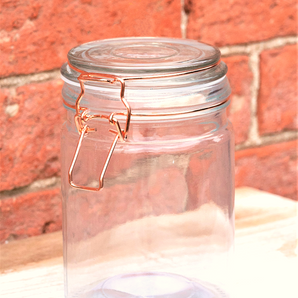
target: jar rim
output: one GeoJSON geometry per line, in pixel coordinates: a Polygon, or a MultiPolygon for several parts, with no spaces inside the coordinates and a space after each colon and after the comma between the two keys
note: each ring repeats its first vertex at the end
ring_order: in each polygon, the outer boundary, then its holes
{"type": "Polygon", "coordinates": [[[79,96],[84,107],[103,110],[117,111],[119,101],[127,101],[131,109],[140,113],[150,113],[155,114],[160,111],[198,110],[212,107],[224,102],[230,96],[230,87],[226,77],[227,67],[224,62],[220,62],[220,51],[215,47],[192,40],[185,39],[141,37],[137,38],[123,38],[109,39],[87,43],[74,48],[69,51],[68,60],[61,68],[61,75],[67,86],[63,94],[65,102],[70,106],[75,106],[74,97],[79,96]],[[85,88],[90,97],[85,100],[85,88]]]}

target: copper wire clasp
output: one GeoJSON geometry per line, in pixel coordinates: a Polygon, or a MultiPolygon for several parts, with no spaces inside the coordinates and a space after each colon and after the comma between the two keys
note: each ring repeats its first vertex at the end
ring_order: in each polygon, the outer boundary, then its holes
{"type": "Polygon", "coordinates": [[[77,129],[80,136],[72,161],[68,174],[69,180],[70,185],[75,188],[80,189],[94,191],[99,191],[103,186],[104,177],[110,160],[117,143],[118,139],[125,141],[127,137],[127,133],[129,129],[131,114],[131,109],[124,97],[125,89],[125,80],[114,76],[102,74],[94,73],[81,72],[81,74],[78,78],[81,88],[81,92],[77,98],[75,107],[76,111],[75,118],[75,124],[77,129]],[[88,126],[87,122],[96,118],[103,118],[108,120],[111,124],[116,126],[116,130],[111,130],[109,131],[116,135],[112,144],[109,150],[108,155],[105,162],[99,178],[99,187],[89,187],[76,184],[73,180],[73,173],[74,169],[84,137],[86,137],[90,132],[94,132],[97,130],[88,126]],[[88,114],[89,112],[87,108],[80,106],[80,103],[85,93],[85,87],[84,83],[85,81],[107,82],[113,84],[119,82],[121,86],[120,93],[120,100],[124,105],[126,109],[126,113],[111,113],[109,116],[88,114]],[[121,129],[120,124],[115,115],[126,115],[125,129],[121,129]]]}
{"type": "MultiPolygon", "coordinates": [[[[198,69],[191,69],[191,70],[174,73],[170,73],[161,75],[152,75],[144,77],[131,77],[121,78],[111,75],[95,73],[89,73],[77,68],[70,63],[68,64],[71,68],[80,73],[78,78],[81,88],[81,92],[77,98],[75,106],[69,105],[71,108],[75,108],[76,112],[75,117],[75,123],[80,136],[72,162],[68,173],[70,185],[75,188],[87,190],[98,191],[103,187],[103,179],[113,152],[119,138],[123,141],[126,140],[132,114],[131,109],[124,97],[125,89],[125,80],[157,79],[162,78],[168,78],[195,73],[209,69],[219,64],[220,60],[215,63],[198,69]],[[99,187],[91,187],[81,186],[74,183],[72,178],[74,167],[76,163],[83,139],[89,133],[97,130],[88,126],[87,122],[96,118],[106,118],[111,124],[116,126],[116,130],[109,130],[116,135],[110,148],[99,179],[99,187]],[[113,84],[118,82],[121,86],[120,95],[120,99],[126,109],[126,113],[111,113],[109,116],[88,114],[89,112],[87,108],[79,106],[85,91],[84,81],[102,82],[107,82],[113,84]],[[126,116],[126,120],[125,129],[121,129],[120,124],[115,115],[122,115],[126,116]]],[[[176,113],[158,114],[161,116],[165,116],[178,115],[191,112],[195,112],[196,110],[181,112],[176,113]]],[[[222,104],[225,102],[221,102],[206,108],[205,109],[213,108],[222,104]]],[[[137,116],[150,116],[150,114],[133,114],[137,116]]]]}

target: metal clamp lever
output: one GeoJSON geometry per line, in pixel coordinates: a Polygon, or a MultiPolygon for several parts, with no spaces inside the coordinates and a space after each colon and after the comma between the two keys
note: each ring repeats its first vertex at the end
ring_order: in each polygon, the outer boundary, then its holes
{"type": "Polygon", "coordinates": [[[75,121],[76,126],[80,136],[69,170],[68,175],[69,182],[72,187],[79,189],[87,190],[92,191],[99,191],[103,187],[104,181],[104,176],[106,172],[107,168],[116,145],[119,138],[123,141],[125,141],[129,128],[131,115],[131,109],[124,97],[125,87],[125,82],[123,79],[103,74],[81,72],[81,74],[78,78],[81,88],[81,92],[77,98],[75,108],[76,108],[75,121]],[[108,155],[105,162],[99,178],[99,187],[91,187],[79,185],[73,182],[73,173],[74,169],[84,137],[90,132],[94,132],[97,130],[94,128],[90,128],[87,124],[87,122],[96,118],[104,118],[108,120],[111,124],[116,126],[116,130],[108,130],[116,135],[112,144],[109,150],[108,155]],[[112,84],[118,82],[121,84],[120,97],[121,102],[123,103],[126,109],[126,113],[112,113],[108,116],[102,115],[88,115],[88,109],[80,106],[80,103],[85,93],[84,81],[96,81],[112,83],[112,84]],[[120,123],[114,115],[126,115],[126,119],[125,130],[121,129],[120,123]]]}
{"type": "Polygon", "coordinates": [[[118,134],[116,135],[112,144],[109,150],[109,152],[105,162],[101,173],[99,179],[99,186],[97,187],[93,187],[81,186],[73,182],[72,176],[74,167],[76,163],[77,159],[82,143],[84,137],[87,133],[88,126],[86,125],[85,125],[82,130],[80,136],[72,162],[69,171],[68,176],[69,174],[69,182],[71,186],[75,188],[93,191],[99,191],[103,186],[103,182],[104,176],[106,171],[113,152],[119,138],[118,134]]]}

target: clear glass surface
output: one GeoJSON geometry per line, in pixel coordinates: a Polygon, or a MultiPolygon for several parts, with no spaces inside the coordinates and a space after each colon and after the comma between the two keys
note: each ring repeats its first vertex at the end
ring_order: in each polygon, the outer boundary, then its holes
{"type": "MultiPolygon", "coordinates": [[[[67,174],[78,139],[73,120],[73,113],[69,111],[69,121],[63,126],[62,149],[62,182],[64,221],[64,251],[66,284],[66,297],[111,297],[95,290],[106,280],[118,275],[146,272],[157,272],[161,274],[177,274],[192,281],[201,280],[226,291],[229,266],[228,257],[233,245],[233,198],[234,194],[233,161],[233,139],[231,126],[226,117],[226,112],[225,108],[203,115],[162,123],[132,122],[128,142],[117,144],[105,176],[103,189],[98,192],[79,190],[70,187],[67,174]]],[[[97,132],[89,135],[85,138],[74,171],[74,182],[87,186],[98,186],[99,175],[111,144],[113,137],[106,122],[94,121],[97,132]]],[[[122,297],[171,297],[166,295],[136,294],[120,290],[122,297]]],[[[201,294],[194,297],[226,297],[212,293],[216,290],[211,288],[211,295],[201,294]]],[[[192,297],[187,294],[181,294],[180,298],[192,297]]],[[[202,284],[198,282],[196,287],[200,288],[202,284]]],[[[138,288],[139,281],[134,285],[138,288]]]]}
{"type": "Polygon", "coordinates": [[[74,66],[80,69],[88,71],[104,73],[133,75],[140,74],[146,76],[147,74],[171,72],[201,68],[214,64],[220,60],[220,51],[215,47],[192,40],[168,38],[161,38],[140,37],[136,38],[118,38],[95,41],[81,45],[70,50],[68,54],[68,60],[74,66]]]}
{"type": "MultiPolygon", "coordinates": [[[[226,114],[230,89],[226,75],[227,67],[222,63],[209,70],[173,78],[162,78],[127,82],[125,96],[132,109],[133,114],[126,142],[118,141],[105,174],[103,188],[98,192],[75,189],[69,185],[68,173],[79,138],[74,119],[75,111],[67,106],[73,105],[80,91],[76,73],[66,63],[61,70],[65,83],[62,93],[68,111],[68,118],[62,129],[62,177],[65,298],[218,298],[229,297],[229,256],[233,249],[234,229],[234,140],[232,128],[226,114]]],[[[70,51],[68,60],[75,65],[87,70],[129,75],[159,72],[166,73],[211,65],[219,60],[220,54],[215,48],[192,41],[183,41],[176,39],[138,39],[137,45],[129,39],[116,39],[112,41],[103,41],[83,45],[70,51]]],[[[88,124],[97,131],[87,134],[84,138],[73,173],[74,183],[91,187],[98,186],[101,172],[115,135],[109,131],[112,127],[107,119],[88,120],[88,124]]],[[[119,85],[104,83],[88,83],[80,106],[88,108],[88,114],[109,115],[113,112],[125,112],[124,106],[119,99],[119,85]]],[[[125,116],[117,116],[123,128],[125,123],[125,116]]]]}

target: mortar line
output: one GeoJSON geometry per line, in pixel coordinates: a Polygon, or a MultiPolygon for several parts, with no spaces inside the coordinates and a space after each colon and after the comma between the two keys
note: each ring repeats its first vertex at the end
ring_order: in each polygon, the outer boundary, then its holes
{"type": "Polygon", "coordinates": [[[293,130],[295,131],[286,131],[275,133],[268,135],[260,136],[260,142],[256,143],[245,143],[236,145],[235,148],[236,151],[242,150],[250,148],[254,148],[262,146],[268,145],[285,142],[287,141],[298,140],[298,130],[293,130]]]}
{"type": "Polygon", "coordinates": [[[182,38],[186,38],[187,36],[187,31],[188,17],[187,13],[186,13],[184,8],[185,6],[185,0],[181,0],[181,22],[180,26],[181,30],[181,34],[182,38]]]}
{"type": "Polygon", "coordinates": [[[37,180],[28,185],[20,187],[15,188],[11,190],[4,190],[0,192],[0,200],[17,196],[26,194],[32,192],[40,191],[56,187],[59,187],[61,183],[61,178],[59,177],[52,177],[50,178],[49,178],[37,180]]]}
{"type": "Polygon", "coordinates": [[[19,87],[27,84],[34,83],[45,82],[51,80],[60,78],[60,73],[59,69],[54,69],[54,70],[37,73],[22,75],[12,76],[0,79],[0,88],[6,88],[19,87]]]}
{"type": "Polygon", "coordinates": [[[251,112],[250,119],[251,121],[249,130],[247,143],[249,144],[253,143],[258,144],[260,143],[260,140],[258,124],[258,98],[260,86],[260,52],[258,51],[254,51],[256,52],[251,53],[249,57],[249,66],[253,74],[253,80],[251,86],[251,93],[250,114],[251,112]]]}
{"type": "Polygon", "coordinates": [[[219,48],[221,52],[224,57],[233,55],[246,54],[250,54],[256,51],[260,52],[264,50],[278,48],[286,45],[297,44],[298,40],[297,36],[287,36],[285,37],[279,37],[264,41],[252,42],[245,44],[234,45],[224,46],[219,48]]]}

